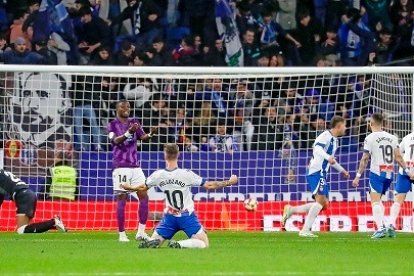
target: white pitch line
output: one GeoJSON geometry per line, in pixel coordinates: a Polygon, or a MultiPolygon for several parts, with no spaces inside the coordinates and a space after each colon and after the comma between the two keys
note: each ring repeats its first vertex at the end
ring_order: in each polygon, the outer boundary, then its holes
{"type": "MultiPolygon", "coordinates": [[[[235,271],[233,272],[207,272],[193,273],[190,275],[215,275],[219,276],[236,275],[242,276],[259,275],[281,275],[292,276],[311,275],[309,274],[316,275],[324,276],[333,275],[361,275],[361,271],[322,272],[318,272],[312,271],[313,272],[293,271],[267,271],[265,272],[261,271],[257,273],[253,272],[240,272],[235,271]]],[[[81,276],[85,275],[106,276],[113,276],[144,275],[153,275],[157,276],[172,275],[189,275],[185,272],[174,272],[170,271],[165,273],[159,272],[115,272],[99,273],[89,272],[81,273],[73,272],[61,273],[57,273],[57,275],[68,276],[81,276]]],[[[369,272],[364,271],[362,275],[399,275],[401,274],[394,271],[369,272]]],[[[42,273],[13,273],[12,275],[17,275],[36,276],[45,275],[42,273]]],[[[403,275],[414,275],[414,271],[403,275]]],[[[8,275],[7,273],[2,275],[8,275]]]]}

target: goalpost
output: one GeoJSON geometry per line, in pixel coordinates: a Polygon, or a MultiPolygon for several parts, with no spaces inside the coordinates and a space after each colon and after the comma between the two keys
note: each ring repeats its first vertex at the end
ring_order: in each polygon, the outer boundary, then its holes
{"type": "MultiPolygon", "coordinates": [[[[295,205],[312,200],[305,178],[307,165],[312,155],[311,148],[314,140],[328,125],[330,119],[337,114],[347,119],[347,134],[341,138],[337,159],[351,174],[351,180],[343,180],[333,169],[328,177],[330,188],[330,209],[321,213],[313,227],[317,231],[370,231],[374,228],[368,193],[367,172],[359,188],[352,188],[351,183],[361,156],[363,141],[368,132],[367,119],[373,112],[383,112],[387,117],[386,130],[401,138],[414,130],[414,70],[410,67],[271,68],[139,67],[37,66],[1,65],[0,70],[0,97],[1,135],[0,164],[26,181],[39,196],[36,219],[48,218],[59,213],[70,230],[116,230],[116,219],[112,188],[111,148],[106,135],[106,127],[109,121],[115,119],[115,103],[125,97],[131,104],[131,116],[139,119],[147,132],[151,126],[159,126],[159,133],[150,142],[137,144],[142,168],[147,176],[157,169],[164,167],[162,144],[175,141],[181,148],[180,167],[191,169],[207,179],[224,179],[235,173],[240,177],[239,185],[208,193],[200,188],[193,189],[197,212],[206,230],[232,230],[281,231],[281,217],[284,204],[295,205]],[[63,158],[78,171],[78,183],[75,200],[57,196],[51,198],[46,179],[48,169],[63,158]],[[258,209],[252,213],[244,209],[243,200],[253,197],[259,201],[258,209]]],[[[162,214],[164,194],[154,189],[150,194],[150,214],[148,228],[154,227],[162,214]]],[[[15,225],[15,208],[12,202],[6,200],[0,210],[0,231],[14,230],[15,225]]],[[[412,193],[411,192],[401,210],[397,228],[403,231],[413,231],[412,193]]],[[[127,229],[136,229],[138,204],[133,196],[127,207],[127,229]]],[[[304,222],[304,215],[295,215],[286,224],[286,231],[297,231],[304,222]]],[[[393,187],[384,197],[387,216],[393,197],[393,187]]]]}

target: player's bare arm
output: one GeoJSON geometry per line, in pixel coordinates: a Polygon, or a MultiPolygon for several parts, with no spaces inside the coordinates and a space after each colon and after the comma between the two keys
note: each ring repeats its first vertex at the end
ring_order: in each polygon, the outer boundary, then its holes
{"type": "Polygon", "coordinates": [[[394,158],[397,163],[407,174],[410,178],[410,179],[414,179],[414,175],[407,166],[399,149],[400,148],[396,148],[394,151],[394,158]]]}
{"type": "Polygon", "coordinates": [[[208,181],[202,186],[206,189],[209,190],[214,189],[218,189],[229,186],[234,185],[238,182],[238,178],[236,175],[232,175],[228,180],[220,181],[208,181]]]}
{"type": "Polygon", "coordinates": [[[353,188],[354,187],[358,187],[359,185],[360,178],[365,170],[368,164],[370,159],[370,155],[368,152],[364,152],[364,153],[360,161],[359,168],[356,176],[352,183],[353,188]]]}
{"type": "Polygon", "coordinates": [[[153,136],[157,134],[158,130],[158,127],[152,127],[149,133],[144,135],[141,138],[140,136],[140,140],[145,141],[146,141],[150,140],[153,136]]]}
{"type": "Polygon", "coordinates": [[[138,130],[139,126],[138,122],[133,124],[131,124],[128,129],[125,133],[119,136],[116,137],[112,137],[115,135],[112,133],[109,134],[109,138],[112,140],[114,144],[121,144],[126,140],[134,135],[134,133],[138,130]]]}
{"type": "Polygon", "coordinates": [[[121,183],[119,187],[128,191],[132,191],[136,192],[143,191],[147,191],[149,188],[144,184],[132,185],[128,183],[121,183]]]}

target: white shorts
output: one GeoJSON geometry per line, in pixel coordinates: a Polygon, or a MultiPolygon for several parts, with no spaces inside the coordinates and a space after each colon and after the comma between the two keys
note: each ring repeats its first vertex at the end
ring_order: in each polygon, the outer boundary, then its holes
{"type": "Polygon", "coordinates": [[[121,183],[127,183],[133,185],[144,184],[146,180],[146,178],[141,168],[116,168],[118,169],[114,169],[112,174],[113,178],[113,190],[115,194],[120,193],[129,192],[119,187],[121,183]]]}

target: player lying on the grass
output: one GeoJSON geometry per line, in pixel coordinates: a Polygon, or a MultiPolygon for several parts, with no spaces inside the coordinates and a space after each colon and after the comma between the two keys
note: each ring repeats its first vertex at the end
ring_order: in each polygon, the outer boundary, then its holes
{"type": "Polygon", "coordinates": [[[164,158],[166,162],[166,168],[156,171],[148,177],[146,184],[142,183],[135,186],[125,183],[121,185],[123,189],[133,191],[147,190],[152,187],[158,187],[166,194],[166,205],[164,217],[155,230],[150,240],[142,241],[140,245],[141,248],[155,248],[161,246],[165,240],[169,240],[169,247],[176,248],[206,248],[209,244],[208,238],[194,211],[194,204],[190,188],[194,186],[200,186],[206,189],[217,189],[236,184],[238,180],[237,175],[232,175],[229,180],[223,181],[207,181],[190,170],[182,169],[178,168],[178,162],[179,150],[177,144],[166,144],[164,147],[164,158]],[[178,241],[171,240],[171,239],[179,230],[183,230],[189,239],[178,241]]]}
{"type": "MultiPolygon", "coordinates": [[[[410,190],[411,192],[411,187],[414,182],[406,172],[403,167],[400,167],[395,188],[394,202],[390,209],[390,221],[389,230],[388,234],[395,237],[396,221],[399,215],[401,204],[405,201],[406,195],[410,190]]],[[[403,158],[408,169],[413,173],[414,161],[414,132],[404,137],[399,145],[400,151],[403,155],[403,158]]]]}
{"type": "Polygon", "coordinates": [[[318,237],[311,232],[311,228],[316,218],[320,212],[328,207],[329,199],[329,187],[327,181],[327,176],[330,166],[331,166],[339,172],[346,178],[349,178],[349,174],[335,159],[334,155],[338,147],[338,137],[344,136],[346,129],[346,122],[342,117],[334,116],[330,122],[331,129],[325,131],[316,138],[313,147],[313,156],[308,167],[307,181],[315,202],[297,206],[286,205],[284,208],[282,220],[282,225],[284,226],[289,218],[295,213],[303,213],[308,212],[302,229],[299,233],[299,236],[306,237],[318,237]]]}
{"type": "Polygon", "coordinates": [[[360,162],[358,171],[355,178],[352,183],[352,187],[358,187],[359,185],[360,178],[364,172],[369,161],[371,159],[369,179],[370,189],[371,189],[370,194],[373,216],[377,229],[372,236],[372,238],[384,238],[387,234],[391,237],[395,237],[395,231],[394,227],[386,228],[384,222],[384,207],[381,201],[382,195],[386,193],[392,183],[394,168],[394,160],[399,164],[402,170],[406,172],[409,178],[413,179],[414,176],[407,167],[400,153],[397,137],[383,130],[384,117],[380,114],[377,113],[372,115],[369,123],[372,133],[367,136],[364,142],[364,152],[360,162]]]}
{"type": "Polygon", "coordinates": [[[6,194],[10,195],[16,206],[16,214],[17,234],[32,233],[41,233],[53,229],[57,229],[63,232],[66,232],[65,227],[59,217],[55,215],[54,218],[43,222],[29,224],[35,215],[37,199],[36,194],[31,190],[30,190],[28,185],[10,172],[0,169],[0,207],[2,204],[6,194]]]}

